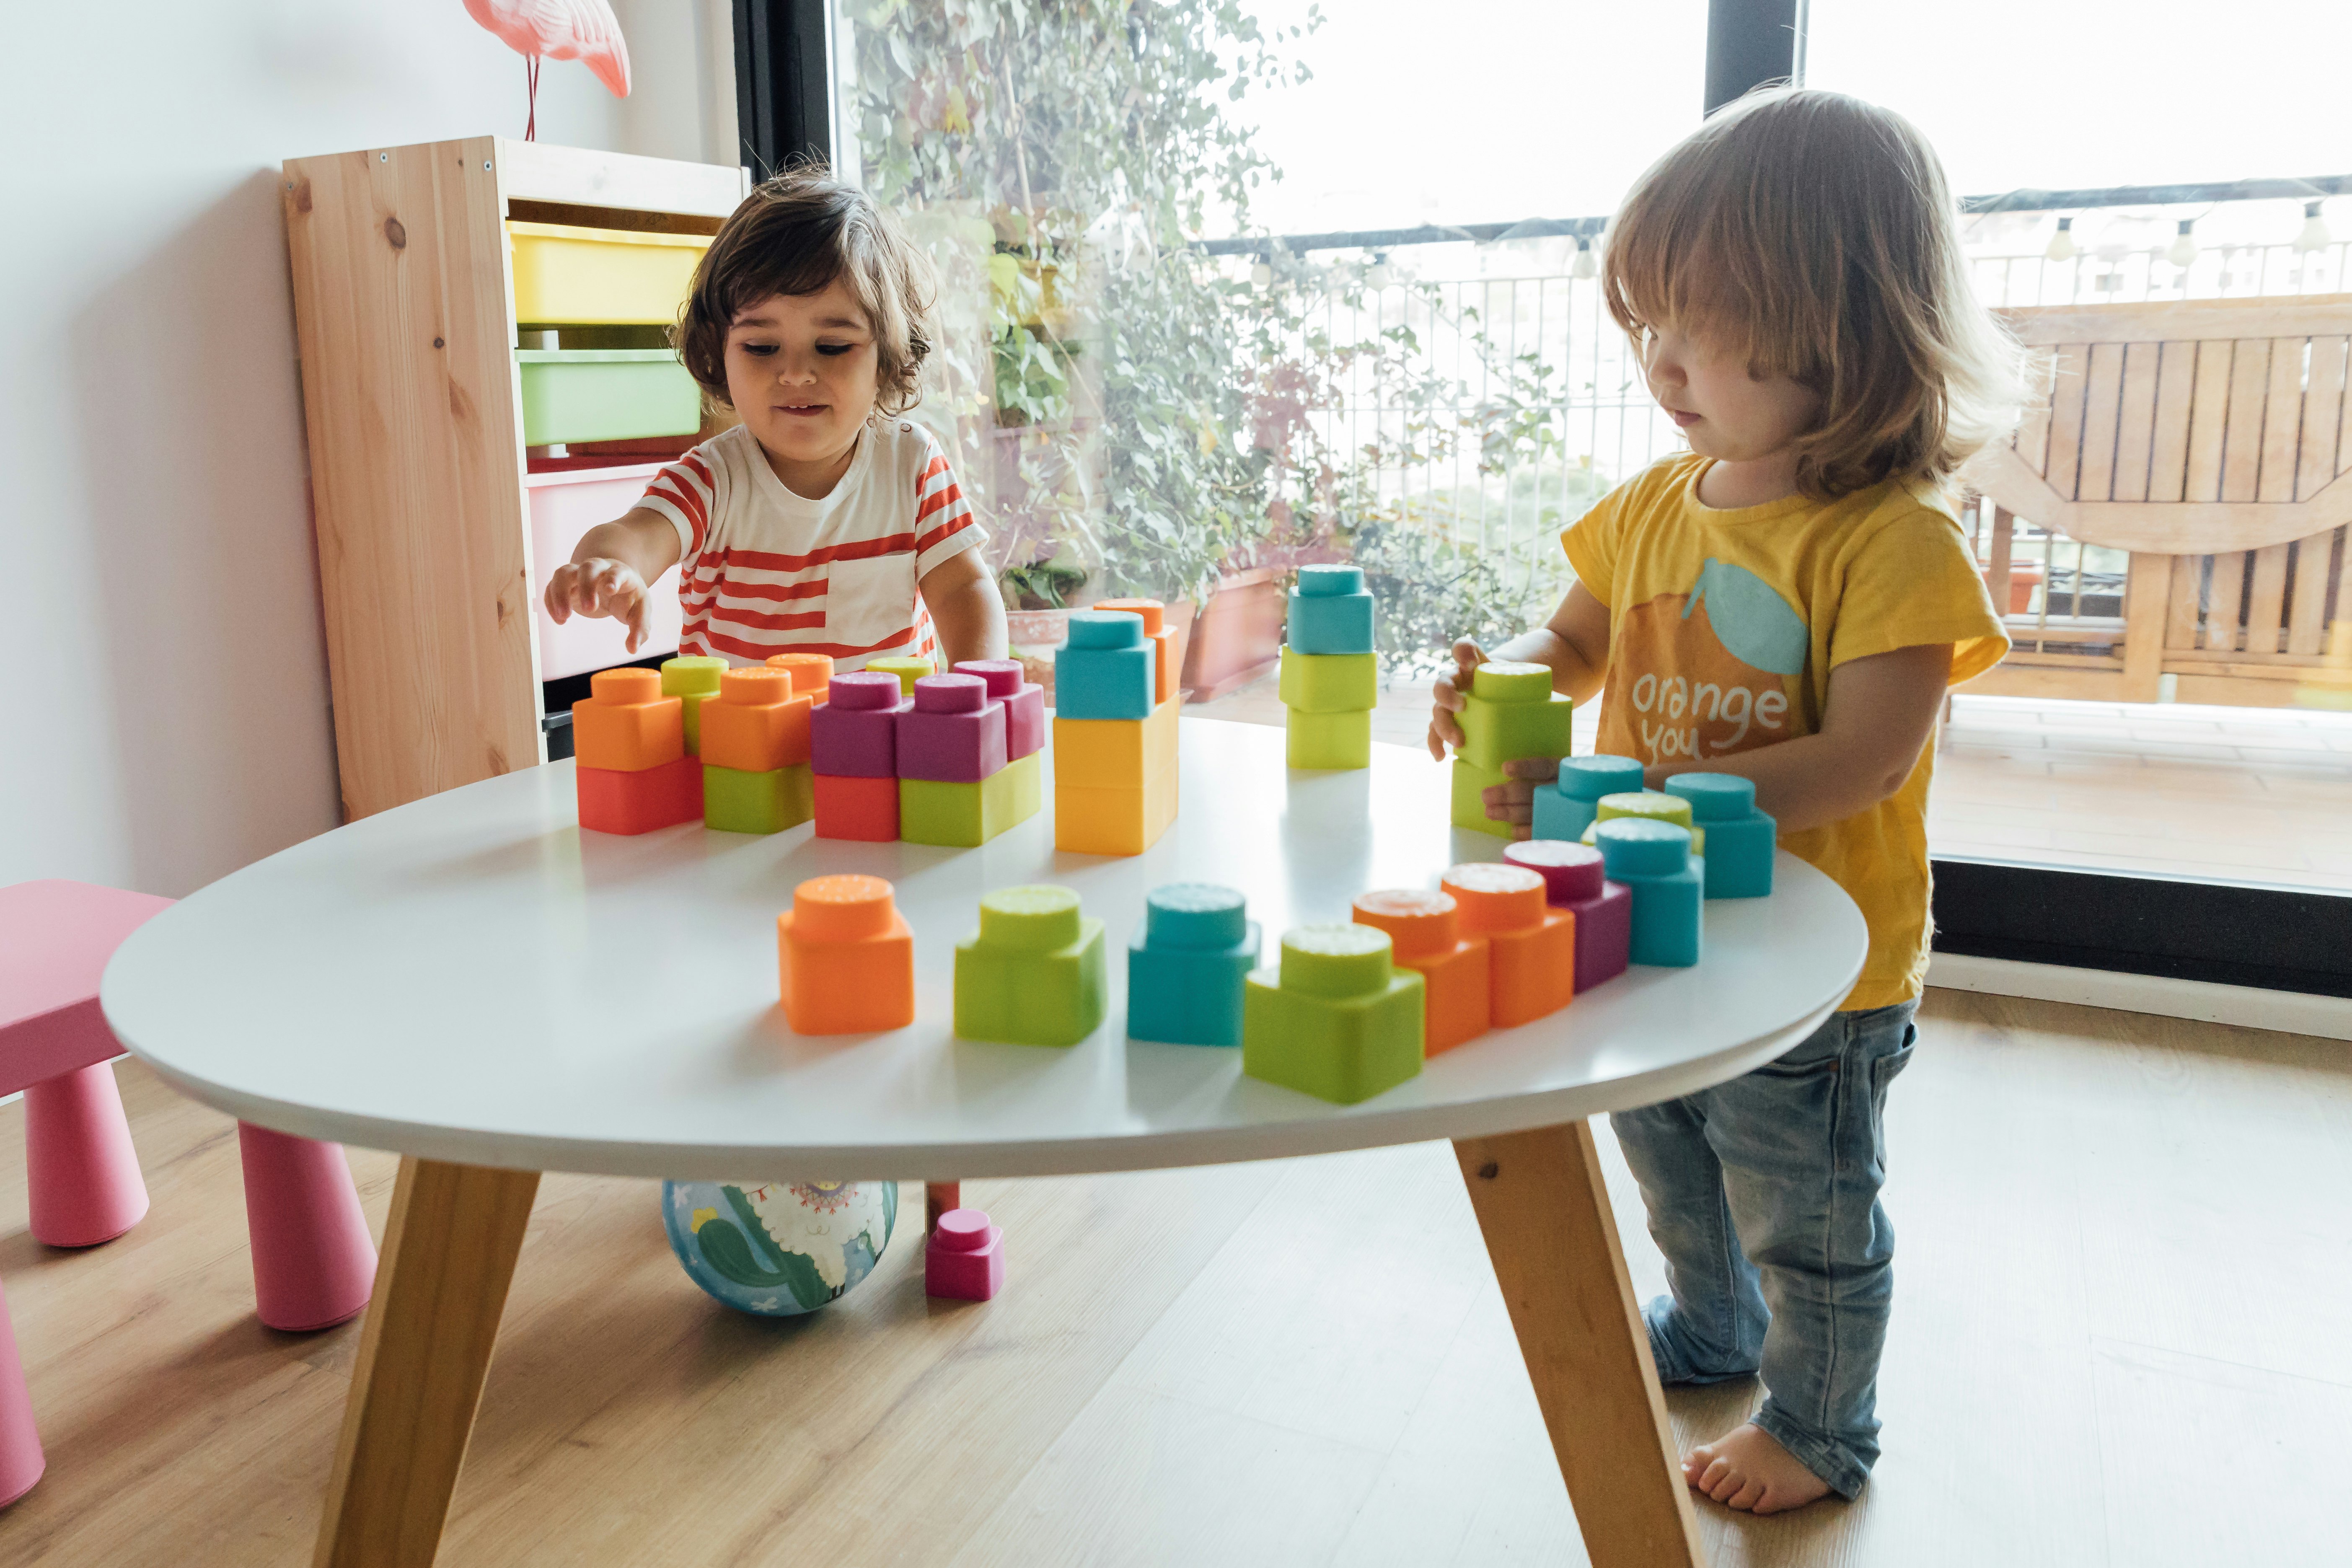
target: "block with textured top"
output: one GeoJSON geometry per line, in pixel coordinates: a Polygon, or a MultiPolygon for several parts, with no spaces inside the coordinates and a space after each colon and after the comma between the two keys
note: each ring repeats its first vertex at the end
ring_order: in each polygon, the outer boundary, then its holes
{"type": "Polygon", "coordinates": [[[1456,754],[1482,769],[1500,773],[1505,763],[1533,758],[1565,758],[1571,749],[1573,704],[1567,697],[1551,690],[1551,670],[1542,664],[1494,661],[1478,666],[1462,692],[1465,705],[1457,717],[1465,736],[1456,754]]]}
{"type": "Polygon", "coordinates": [[[1286,714],[1287,767],[1305,770],[1349,770],[1369,768],[1370,758],[1370,714],[1369,710],[1348,712],[1310,712],[1290,708],[1286,714]]]}
{"type": "Polygon", "coordinates": [[[925,1295],[937,1299],[982,1300],[991,1299],[1003,1289],[1004,1271],[1001,1230],[984,1211],[958,1207],[941,1213],[926,1243],[925,1295]]]}
{"type": "Polygon", "coordinates": [[[1140,720],[1153,710],[1155,651],[1144,633],[1141,616],[1116,612],[1078,611],[1068,617],[1066,643],[1055,652],[1055,708],[1058,717],[1089,720],[1140,720]]]}
{"type": "Polygon", "coordinates": [[[1394,968],[1391,937],[1381,929],[1353,923],[1298,927],[1282,936],[1280,971],[1253,973],[1245,979],[1243,1072],[1336,1103],[1357,1103],[1418,1075],[1423,1061],[1424,984],[1420,973],[1394,968]]]}
{"type": "Polygon", "coordinates": [[[833,674],[832,656],[810,652],[789,651],[767,657],[764,661],[765,667],[785,670],[792,679],[795,694],[810,697],[818,702],[824,700],[827,686],[833,674]]]}
{"type": "Polygon", "coordinates": [[[1461,932],[1456,900],[1448,893],[1412,889],[1369,891],[1353,901],[1353,920],[1390,933],[1394,964],[1422,974],[1424,984],[1424,1055],[1439,1055],[1486,1032],[1491,1026],[1491,966],[1489,944],[1485,938],[1461,932]]]}
{"type": "Polygon", "coordinates": [[[1177,766],[1181,705],[1173,700],[1158,706],[1142,721],[1084,720],[1056,716],[1053,722],[1053,763],[1056,787],[1108,787],[1138,788],[1177,766]]]}
{"type": "Polygon", "coordinates": [[[1053,1047],[1073,1047],[1101,1026],[1108,1006],[1107,955],[1102,921],[1083,915],[1077,893],[1067,888],[1046,885],[1001,889],[981,899],[979,932],[957,946],[954,966],[954,1028],[966,1039],[1053,1047]]]}
{"type": "Polygon", "coordinates": [[[1603,860],[1599,849],[1581,844],[1538,838],[1511,844],[1505,850],[1505,859],[1535,870],[1546,879],[1548,903],[1575,915],[1575,990],[1580,994],[1623,973],[1628,964],[1631,933],[1631,893],[1622,884],[1605,880],[1603,860]]]}
{"type": "Polygon", "coordinates": [[[987,681],[979,675],[952,673],[922,678],[915,683],[912,707],[898,713],[895,745],[897,772],[904,779],[976,784],[1003,768],[1007,761],[1007,731],[1003,704],[989,698],[987,681]]]}
{"type": "Polygon", "coordinates": [[[1259,926],[1247,920],[1243,893],[1207,883],[1167,884],[1148,891],[1146,916],[1130,938],[1128,958],[1128,1035],[1133,1038],[1180,1044],[1238,1047],[1242,1041],[1244,979],[1257,964],[1260,944],[1259,926]]]}
{"type": "Polygon", "coordinates": [[[935,672],[934,661],[929,658],[908,656],[892,656],[868,659],[863,667],[864,671],[889,675],[899,680],[902,696],[911,698],[916,681],[935,672]]]}
{"type": "Polygon", "coordinates": [[[1630,960],[1635,963],[1666,966],[1690,966],[1698,963],[1702,952],[1704,867],[1702,858],[1692,854],[1690,830],[1653,816],[1631,815],[1596,823],[1596,838],[1608,879],[1624,885],[1631,893],[1630,960]]]}
{"type": "Polygon", "coordinates": [[[633,770],[608,770],[575,764],[575,784],[579,826],[583,829],[628,837],[702,817],[702,770],[698,759],[681,755],[659,766],[633,770]]]}
{"type": "Polygon", "coordinates": [[[1297,584],[1287,599],[1286,645],[1302,653],[1316,655],[1349,655],[1373,652],[1373,599],[1365,588],[1362,570],[1354,566],[1308,565],[1300,568],[1297,584]]]}
{"type": "Polygon", "coordinates": [[[714,765],[703,763],[704,824],[710,829],[748,834],[773,834],[809,821],[814,814],[813,779],[807,763],[768,771],[743,771],[714,765]]]}
{"type": "Polygon", "coordinates": [[[1164,602],[1146,597],[1100,600],[1089,608],[1098,612],[1135,614],[1144,620],[1146,640],[1153,647],[1154,690],[1154,703],[1167,702],[1177,695],[1181,662],[1174,629],[1166,626],[1164,602]]]}
{"type": "Polygon", "coordinates": [[[628,772],[665,765],[686,754],[681,701],[662,692],[660,677],[654,671],[634,667],[600,670],[591,678],[592,695],[575,703],[572,710],[575,756],[580,766],[607,771],[628,772]]]}
{"type": "Polygon", "coordinates": [[[719,693],[722,675],[729,667],[725,659],[708,656],[679,656],[665,661],[660,668],[659,676],[663,693],[681,700],[685,750],[688,755],[699,755],[699,710],[703,703],[719,693]]]}
{"type": "Polygon", "coordinates": [[[1604,795],[1643,789],[1643,765],[1632,758],[1601,754],[1562,759],[1556,780],[1536,787],[1533,799],[1532,831],[1534,839],[1579,840],[1596,817],[1596,803],[1604,795]]]}
{"type": "Polygon", "coordinates": [[[1042,772],[1039,758],[1034,753],[976,781],[964,782],[904,778],[898,779],[898,837],[908,842],[961,847],[977,847],[1035,813],[1040,805],[1042,772]]]}
{"type": "Polygon", "coordinates": [[[762,666],[726,670],[717,697],[705,700],[701,711],[701,760],[707,764],[737,771],[765,772],[810,763],[809,722],[814,701],[806,695],[795,695],[791,671],[762,666]]]}
{"type": "Polygon", "coordinates": [[[1692,810],[1696,852],[1704,858],[1706,898],[1764,898],[1771,893],[1777,828],[1774,819],[1754,808],[1754,782],[1730,773],[1695,773],[1672,775],[1664,781],[1664,793],[1687,801],[1692,810]]]}
{"type": "Polygon", "coordinates": [[[1618,818],[1632,817],[1665,822],[1690,831],[1693,856],[1705,856],[1706,831],[1696,824],[1689,801],[1664,792],[1643,789],[1604,795],[1595,803],[1595,822],[1580,835],[1580,841],[1589,845],[1597,844],[1594,828],[1600,822],[1618,818]]]}
{"type": "Polygon", "coordinates": [[[1480,768],[1457,755],[1452,763],[1451,821],[1454,826],[1507,839],[1516,837],[1515,825],[1488,816],[1483,791],[1509,782],[1500,773],[1480,768]]]}
{"type": "Polygon", "coordinates": [[[811,715],[812,763],[817,773],[835,776],[897,777],[896,733],[898,714],[912,706],[896,678],[885,672],[853,672],[832,677],[827,688],[827,699],[811,715]]]}
{"type": "Polygon", "coordinates": [[[1378,705],[1379,674],[1377,654],[1319,655],[1303,654],[1286,646],[1279,649],[1278,697],[1290,710],[1318,713],[1370,710],[1378,705]]]}
{"type": "Polygon", "coordinates": [[[1023,667],[1016,659],[962,661],[954,666],[952,673],[979,675],[987,684],[989,697],[1004,704],[1007,738],[1006,749],[1008,762],[1043,750],[1045,733],[1044,690],[1041,685],[1025,679],[1023,667]]]}
{"type": "Polygon", "coordinates": [[[1463,931],[1487,938],[1491,951],[1491,1010],[1495,1027],[1511,1027],[1545,1016],[1567,1005],[1574,997],[1575,919],[1572,913],[1548,904],[1546,879],[1529,868],[1507,861],[1469,863],[1450,868],[1440,886],[1457,901],[1463,931]]]}
{"type": "Polygon", "coordinates": [[[814,775],[811,782],[815,837],[866,842],[891,842],[899,837],[899,781],[894,777],[814,775]]]}
{"type": "Polygon", "coordinates": [[[788,1024],[796,1033],[816,1035],[880,1031],[908,1026],[915,1017],[912,933],[896,907],[891,884],[880,878],[860,875],[831,875],[803,881],[795,889],[793,909],[778,917],[780,992],[788,1024]]]}

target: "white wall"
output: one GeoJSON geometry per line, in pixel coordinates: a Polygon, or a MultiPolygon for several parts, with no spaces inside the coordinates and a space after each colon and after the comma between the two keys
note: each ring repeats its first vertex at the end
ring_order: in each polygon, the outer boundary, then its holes
{"type": "MultiPolygon", "coordinates": [[[[449,0],[140,0],[134,5],[0,7],[0,210],[9,216],[0,247],[0,677],[13,689],[0,729],[0,882],[60,876],[176,896],[337,822],[337,793],[278,169],[289,157],[523,129],[524,63],[449,0]]],[[[726,0],[621,0],[635,78],[632,99],[618,102],[578,63],[548,63],[539,100],[541,140],[658,155],[733,163],[726,0]]]]}

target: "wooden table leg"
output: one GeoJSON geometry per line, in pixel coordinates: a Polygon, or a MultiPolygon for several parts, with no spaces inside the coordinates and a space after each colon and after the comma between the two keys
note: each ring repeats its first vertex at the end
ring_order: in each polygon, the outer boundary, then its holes
{"type": "Polygon", "coordinates": [[[316,1568],[430,1568],[471,1431],[504,1304],[540,1179],[538,1174],[403,1158],[380,1267],[376,1275],[314,1560],[316,1568]]]}
{"type": "Polygon", "coordinates": [[[1694,1510],[1676,1458],[1659,1383],[1618,1237],[1590,1125],[1580,1121],[1517,1133],[1457,1141],[1454,1147],[1593,1568],[1639,1568],[1704,1563],[1694,1510]]]}
{"type": "Polygon", "coordinates": [[[934,1182],[925,1184],[925,1213],[924,1234],[927,1238],[936,1228],[940,1215],[961,1206],[960,1182],[940,1183],[934,1182]]]}

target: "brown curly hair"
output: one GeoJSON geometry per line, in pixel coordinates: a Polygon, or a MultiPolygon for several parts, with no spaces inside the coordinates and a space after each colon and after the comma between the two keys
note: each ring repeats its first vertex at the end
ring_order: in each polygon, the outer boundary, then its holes
{"type": "Polygon", "coordinates": [[[698,267],[672,340],[681,363],[713,400],[730,407],[723,357],[730,326],[740,312],[774,295],[805,296],[822,291],[838,279],[847,282],[875,334],[877,352],[877,411],[895,416],[919,402],[921,364],[931,349],[929,318],[934,287],[930,267],[893,218],[856,187],[835,179],[820,164],[791,169],[759,184],[725,222],[698,267]]]}

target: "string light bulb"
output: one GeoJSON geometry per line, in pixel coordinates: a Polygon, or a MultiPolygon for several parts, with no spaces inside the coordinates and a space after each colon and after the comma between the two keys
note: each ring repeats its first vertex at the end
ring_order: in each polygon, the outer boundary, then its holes
{"type": "Polygon", "coordinates": [[[1573,277],[1580,279],[1591,279],[1597,276],[1597,266],[1589,237],[1580,237],[1578,240],[1578,250],[1571,270],[1573,277]]]}
{"type": "Polygon", "coordinates": [[[2045,249],[2045,257],[2053,262],[2062,262],[2074,258],[2079,251],[2072,232],[2073,219],[2070,216],[2058,218],[2056,231],[2045,249]]]}
{"type": "Polygon", "coordinates": [[[2291,246],[2297,254],[2307,254],[2324,249],[2331,243],[2331,235],[2322,216],[2322,203],[2316,199],[2305,205],[2305,222],[2291,246]]]}
{"type": "Polygon", "coordinates": [[[2198,255],[2198,247],[2193,234],[2195,219],[2183,219],[2179,222],[2177,234],[2165,254],[2166,259],[2178,268],[2185,270],[2192,266],[2198,255]]]}

